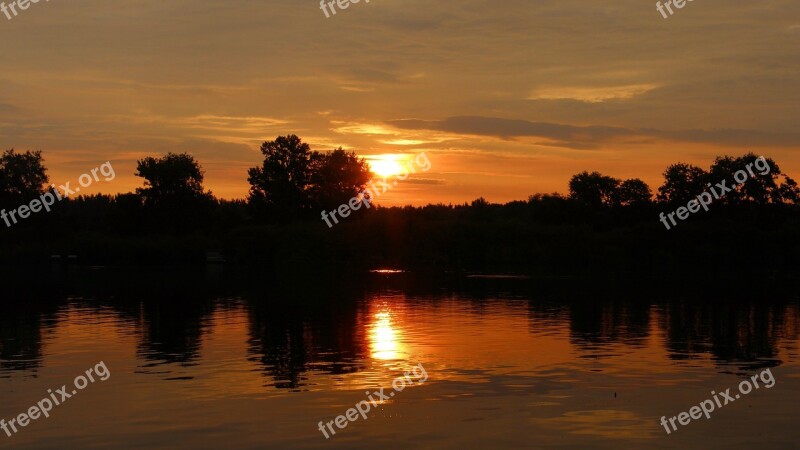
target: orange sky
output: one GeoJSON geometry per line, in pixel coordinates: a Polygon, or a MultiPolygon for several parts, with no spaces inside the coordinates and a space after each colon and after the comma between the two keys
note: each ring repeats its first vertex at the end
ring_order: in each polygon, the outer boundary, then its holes
{"type": "Polygon", "coordinates": [[[785,172],[800,178],[800,135],[795,124],[800,112],[800,21],[797,1],[696,3],[665,20],[650,2],[625,0],[609,3],[572,0],[464,0],[432,3],[420,0],[363,2],[326,19],[316,1],[247,1],[222,3],[203,0],[113,2],[89,0],[39,4],[11,20],[0,19],[0,36],[4,43],[0,74],[0,148],[43,150],[53,183],[64,183],[110,159],[118,175],[113,182],[94,185],[93,192],[127,192],[142,184],[133,175],[136,159],[169,151],[193,153],[205,167],[207,187],[223,198],[243,197],[247,193],[246,169],[260,163],[259,144],[294,132],[318,150],[342,146],[364,155],[426,152],[433,168],[402,182],[378,201],[384,204],[462,203],[483,196],[495,202],[523,199],[534,192],[564,192],[570,175],[583,170],[597,170],[619,178],[640,177],[656,188],[666,165],[682,160],[708,167],[715,155],[753,152],[773,157],[785,172]]]}

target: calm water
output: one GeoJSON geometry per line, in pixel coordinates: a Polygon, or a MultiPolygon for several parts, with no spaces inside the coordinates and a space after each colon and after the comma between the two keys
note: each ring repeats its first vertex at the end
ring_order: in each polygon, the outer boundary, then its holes
{"type": "Polygon", "coordinates": [[[272,280],[258,275],[237,276],[212,270],[178,274],[85,269],[44,274],[31,283],[20,280],[4,290],[0,320],[0,417],[10,420],[54,391],[103,360],[112,375],[96,382],[9,438],[0,431],[0,448],[453,448],[615,449],[797,448],[798,402],[800,398],[799,301],[795,290],[761,281],[720,290],[686,286],[675,288],[623,281],[579,287],[573,282],[445,277],[437,281],[412,280],[408,274],[356,274],[344,280],[272,280]],[[659,422],[661,416],[671,417],[730,387],[768,367],[777,381],[771,390],[763,387],[668,436],[659,422]],[[412,385],[327,440],[317,428],[366,398],[365,391],[390,390],[393,379],[420,363],[428,374],[426,383],[412,385]]]}

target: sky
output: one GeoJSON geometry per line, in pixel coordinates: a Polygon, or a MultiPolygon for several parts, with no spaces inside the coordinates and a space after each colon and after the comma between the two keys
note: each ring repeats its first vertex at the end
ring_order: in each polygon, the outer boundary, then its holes
{"type": "Polygon", "coordinates": [[[492,202],[522,200],[535,193],[566,192],[569,176],[587,169],[620,178],[640,177],[655,190],[667,165],[681,161],[708,167],[716,155],[754,153],[773,157],[785,173],[800,179],[800,129],[800,4],[796,0],[728,1],[694,0],[665,20],[652,1],[536,0],[363,0],[327,18],[315,0],[129,0],[54,0],[32,4],[10,20],[0,14],[0,149],[42,150],[51,181],[60,185],[110,160],[118,176],[113,181],[95,184],[84,192],[128,192],[143,184],[134,176],[137,158],[187,151],[198,159],[206,172],[205,186],[221,198],[244,198],[248,192],[246,169],[261,164],[260,144],[281,135],[297,134],[316,151],[342,147],[363,156],[426,153],[431,170],[410,175],[377,200],[386,205],[468,202],[482,196],[492,202]]]}

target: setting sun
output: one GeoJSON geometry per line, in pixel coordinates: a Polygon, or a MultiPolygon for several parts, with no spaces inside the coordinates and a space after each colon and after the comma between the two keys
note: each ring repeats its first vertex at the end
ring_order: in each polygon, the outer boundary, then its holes
{"type": "Polygon", "coordinates": [[[370,166],[372,173],[381,177],[386,177],[404,173],[407,169],[409,155],[399,154],[384,154],[382,155],[371,155],[365,157],[370,166]]]}

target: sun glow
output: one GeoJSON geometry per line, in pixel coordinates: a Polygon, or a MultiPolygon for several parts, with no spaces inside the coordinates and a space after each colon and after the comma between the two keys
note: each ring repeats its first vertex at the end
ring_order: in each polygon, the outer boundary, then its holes
{"type": "Polygon", "coordinates": [[[371,326],[370,335],[370,346],[372,358],[380,360],[393,360],[400,359],[404,352],[400,343],[397,329],[390,309],[384,309],[374,315],[374,321],[371,326]]]}
{"type": "Polygon", "coordinates": [[[382,155],[377,155],[365,156],[365,158],[369,164],[372,172],[376,175],[382,177],[387,177],[401,174],[407,171],[409,155],[399,154],[384,154],[382,155]]]}

